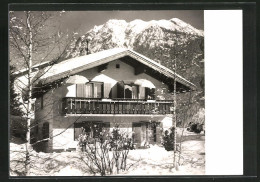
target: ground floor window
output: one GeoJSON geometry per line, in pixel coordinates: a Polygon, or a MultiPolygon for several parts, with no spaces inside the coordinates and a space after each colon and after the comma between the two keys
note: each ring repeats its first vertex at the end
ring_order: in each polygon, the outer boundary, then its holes
{"type": "Polygon", "coordinates": [[[160,122],[149,122],[144,121],[140,122],[134,122],[132,125],[133,135],[133,139],[134,143],[137,143],[142,145],[149,144],[160,143],[160,139],[162,134],[162,129],[161,131],[162,125],[162,123],[160,122]]]}
{"type": "Polygon", "coordinates": [[[45,139],[49,138],[49,124],[50,123],[46,122],[44,123],[43,124],[42,129],[42,133],[43,139],[45,139]]]}
{"type": "Polygon", "coordinates": [[[74,140],[77,140],[80,134],[86,134],[91,138],[96,138],[100,136],[101,132],[107,133],[108,132],[110,127],[110,123],[109,122],[93,121],[85,121],[87,122],[75,123],[74,126],[74,140]]]}

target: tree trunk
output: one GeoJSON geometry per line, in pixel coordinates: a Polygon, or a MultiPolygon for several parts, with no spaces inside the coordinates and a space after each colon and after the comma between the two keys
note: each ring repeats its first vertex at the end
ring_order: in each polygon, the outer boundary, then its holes
{"type": "Polygon", "coordinates": [[[173,131],[171,132],[175,132],[173,134],[174,139],[173,140],[173,146],[174,156],[173,160],[174,168],[178,167],[177,166],[177,159],[176,154],[177,156],[176,140],[177,136],[176,125],[177,121],[176,120],[176,104],[177,106],[176,97],[176,68],[177,70],[176,65],[176,59],[175,57],[174,64],[174,82],[173,99],[173,110],[172,121],[173,131]]]}
{"type": "Polygon", "coordinates": [[[26,175],[29,175],[30,173],[29,165],[30,163],[29,151],[30,145],[30,129],[32,113],[31,111],[32,103],[32,51],[33,47],[32,36],[31,24],[30,19],[30,11],[25,12],[27,16],[26,20],[26,24],[29,32],[29,36],[28,53],[28,94],[27,113],[27,124],[26,143],[26,175]]]}

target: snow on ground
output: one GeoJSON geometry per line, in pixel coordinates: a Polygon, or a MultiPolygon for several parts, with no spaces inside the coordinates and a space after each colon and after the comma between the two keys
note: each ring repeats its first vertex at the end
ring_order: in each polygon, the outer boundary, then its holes
{"type": "MultiPolygon", "coordinates": [[[[181,166],[179,166],[177,170],[173,168],[173,151],[166,151],[163,147],[156,145],[152,145],[147,149],[142,149],[130,150],[127,163],[128,170],[117,175],[201,175],[205,174],[205,138],[204,134],[197,134],[184,130],[184,134],[182,146],[182,152],[180,160],[181,166]]],[[[87,176],[92,175],[82,161],[78,152],[47,153],[31,151],[31,176],[87,176]]],[[[18,174],[21,175],[24,168],[23,162],[17,162],[24,158],[25,144],[18,144],[10,143],[10,160],[11,158],[10,166],[11,170],[9,175],[14,176],[18,174]]],[[[177,130],[179,141],[180,139],[181,129],[177,130]]]]}
{"type": "MultiPolygon", "coordinates": [[[[143,150],[141,149],[130,151],[129,156],[129,162],[137,164],[133,166],[128,171],[122,174],[131,175],[201,175],[205,174],[205,158],[204,145],[204,141],[198,141],[194,140],[192,141],[185,141],[182,146],[183,150],[180,161],[181,165],[177,170],[173,169],[173,155],[174,157],[173,151],[167,151],[162,147],[156,145],[152,146],[148,149],[143,150]]],[[[178,154],[177,157],[178,160],[178,154]]]]}

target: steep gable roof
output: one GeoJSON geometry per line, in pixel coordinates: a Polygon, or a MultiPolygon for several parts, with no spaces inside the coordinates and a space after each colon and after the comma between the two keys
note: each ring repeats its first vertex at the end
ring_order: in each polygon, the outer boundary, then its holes
{"type": "Polygon", "coordinates": [[[173,79],[175,77],[177,82],[181,83],[186,86],[193,90],[197,87],[193,84],[179,75],[174,73],[173,71],[158,63],[132,50],[121,48],[115,48],[113,49],[106,50],[99,52],[95,53],[66,60],[54,65],[46,67],[45,70],[49,70],[41,77],[40,81],[44,84],[47,84],[67,76],[72,75],[85,70],[104,64],[123,57],[128,56],[151,68],[168,77],[173,79]]]}

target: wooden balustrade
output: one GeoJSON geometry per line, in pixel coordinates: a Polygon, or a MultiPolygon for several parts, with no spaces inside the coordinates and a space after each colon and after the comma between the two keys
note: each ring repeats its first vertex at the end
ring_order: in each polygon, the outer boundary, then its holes
{"type": "Polygon", "coordinates": [[[166,114],[172,114],[171,108],[173,101],[171,100],[162,100],[150,101],[134,99],[122,99],[104,100],[93,98],[88,98],[66,97],[62,99],[62,108],[63,114],[157,114],[161,115],[166,114]]]}

